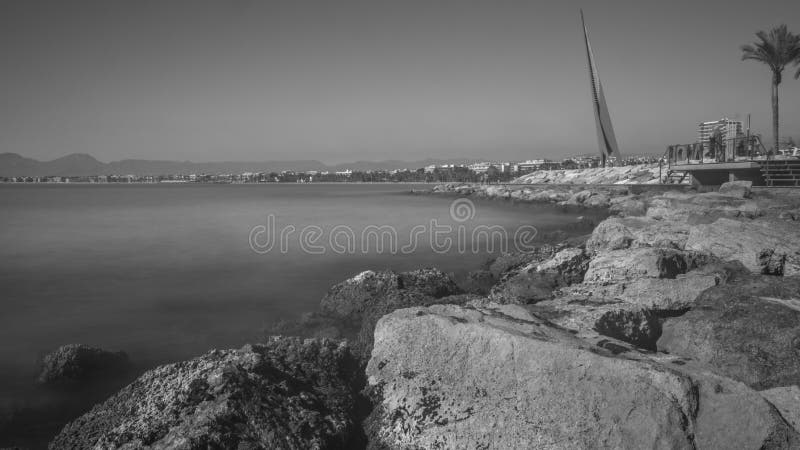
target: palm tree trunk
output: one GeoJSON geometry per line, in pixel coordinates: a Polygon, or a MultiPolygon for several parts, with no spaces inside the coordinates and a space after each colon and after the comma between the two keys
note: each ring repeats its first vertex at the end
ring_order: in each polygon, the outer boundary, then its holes
{"type": "Polygon", "coordinates": [[[778,84],[776,78],[777,77],[773,77],[772,90],[772,99],[773,121],[774,150],[776,155],[778,154],[779,146],[779,107],[778,88],[778,84]]]}

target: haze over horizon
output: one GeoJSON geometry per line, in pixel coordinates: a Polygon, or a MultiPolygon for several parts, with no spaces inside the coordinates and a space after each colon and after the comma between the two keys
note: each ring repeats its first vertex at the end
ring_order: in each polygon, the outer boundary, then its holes
{"type": "MultiPolygon", "coordinates": [[[[579,11],[582,7],[622,155],[661,152],[669,144],[694,142],[699,122],[726,116],[744,121],[751,112],[753,131],[771,139],[770,71],[764,64],[741,60],[740,45],[754,41],[756,31],[786,23],[792,32],[800,33],[800,1],[743,2],[615,1],[592,4],[571,1],[542,5],[522,1],[472,2],[373,1],[297,2],[241,0],[230,2],[89,1],[54,2],[10,0],[0,3],[0,49],[6,62],[0,74],[0,151],[48,161],[72,153],[87,153],[104,162],[128,159],[214,161],[317,160],[330,164],[355,161],[479,158],[517,160],[540,157],[559,158],[597,150],[579,11]]],[[[781,135],[800,138],[800,84],[793,66],[785,71],[781,91],[781,135]]]]}

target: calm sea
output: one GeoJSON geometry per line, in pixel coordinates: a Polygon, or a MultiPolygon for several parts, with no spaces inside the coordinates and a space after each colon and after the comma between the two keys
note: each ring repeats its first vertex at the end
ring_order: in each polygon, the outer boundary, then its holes
{"type": "MultiPolygon", "coordinates": [[[[459,248],[458,227],[467,226],[466,240],[477,225],[500,226],[510,237],[522,225],[532,225],[542,231],[573,223],[581,213],[549,208],[488,201],[451,209],[453,197],[409,195],[412,185],[318,185],[273,184],[261,185],[0,185],[0,419],[11,410],[47,410],[54,400],[34,385],[38,359],[46,352],[66,343],[81,343],[126,351],[137,365],[146,367],[199,355],[212,348],[238,347],[258,337],[265,324],[315,309],[328,287],[365,269],[407,270],[429,265],[458,274],[478,267],[487,257],[487,246],[459,248]],[[384,248],[379,250],[374,233],[364,242],[364,229],[380,230],[384,248]],[[444,240],[431,246],[432,219],[444,240]],[[273,248],[266,252],[272,231],[276,239],[273,248]],[[396,233],[395,249],[386,233],[396,233]],[[449,237],[453,243],[449,251],[444,245],[449,237]]],[[[496,233],[482,243],[494,242],[496,253],[503,238],[496,233]]],[[[52,432],[52,424],[27,433],[52,432]]],[[[17,442],[7,434],[0,447],[17,442]]]]}

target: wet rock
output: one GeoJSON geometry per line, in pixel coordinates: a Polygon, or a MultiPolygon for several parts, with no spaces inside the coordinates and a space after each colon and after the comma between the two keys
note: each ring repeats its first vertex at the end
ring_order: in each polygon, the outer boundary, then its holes
{"type": "Polygon", "coordinates": [[[262,345],[250,345],[238,350],[215,350],[193,360],[162,366],[147,372],[108,400],[67,425],[50,444],[50,449],[81,448],[279,448],[285,449],[340,448],[363,444],[357,421],[357,397],[361,376],[356,362],[346,345],[326,340],[304,340],[289,338],[275,338],[262,345]]]}
{"type": "Polygon", "coordinates": [[[376,406],[365,426],[372,446],[392,448],[692,448],[791,448],[798,445],[798,435],[760,394],[737,382],[707,372],[691,363],[670,357],[648,356],[621,342],[599,336],[577,336],[512,305],[476,309],[445,305],[398,310],[382,318],[375,329],[375,347],[367,369],[369,391],[376,406]]]}
{"type": "Polygon", "coordinates": [[[81,344],[67,344],[44,356],[42,363],[42,369],[38,379],[40,383],[52,385],[75,384],[90,381],[102,377],[123,375],[130,370],[131,366],[128,356],[125,352],[117,351],[110,351],[81,344]]]}
{"type": "Polygon", "coordinates": [[[694,303],[691,310],[682,316],[667,319],[663,325],[663,333],[657,344],[659,350],[688,357],[710,365],[719,373],[747,384],[758,389],[763,389],[800,383],[800,299],[800,277],[780,277],[756,276],[735,283],[718,286],[704,291],[694,303]]]}

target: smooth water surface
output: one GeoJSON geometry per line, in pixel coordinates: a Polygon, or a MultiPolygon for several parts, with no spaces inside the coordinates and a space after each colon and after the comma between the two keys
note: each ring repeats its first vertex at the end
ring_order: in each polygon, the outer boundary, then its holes
{"type": "Polygon", "coordinates": [[[417,226],[430,228],[431,220],[457,230],[458,226],[499,225],[511,235],[522,224],[534,225],[541,230],[574,223],[578,214],[547,207],[514,206],[507,202],[477,202],[471,216],[452,218],[450,207],[455,197],[410,195],[411,185],[295,184],[242,185],[0,185],[0,411],[22,407],[37,408],[33,384],[40,355],[66,343],[81,343],[125,351],[141,367],[193,357],[213,348],[238,347],[258,337],[265,324],[316,309],[328,287],[365,269],[407,270],[431,265],[455,273],[476,268],[487,258],[486,247],[459,252],[457,231],[452,231],[453,248],[446,252],[431,248],[429,235],[422,236],[414,252],[358,245],[353,251],[332,250],[328,239],[335,226],[348,227],[358,239],[366,226],[392,226],[399,238],[398,247],[411,245],[410,232],[417,226]],[[270,225],[268,215],[273,214],[275,231],[294,229],[283,252],[278,242],[271,251],[258,253],[251,248],[250,237],[253,227],[270,225]],[[321,254],[310,254],[296,234],[307,226],[317,226],[326,234],[311,247],[327,249],[321,254]]]}

